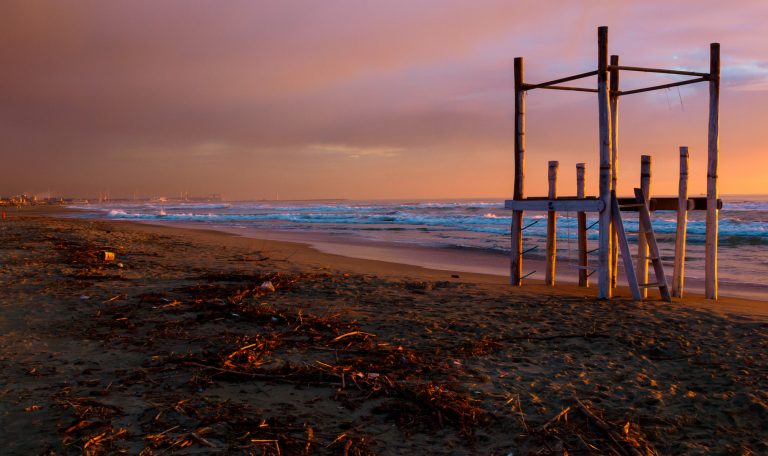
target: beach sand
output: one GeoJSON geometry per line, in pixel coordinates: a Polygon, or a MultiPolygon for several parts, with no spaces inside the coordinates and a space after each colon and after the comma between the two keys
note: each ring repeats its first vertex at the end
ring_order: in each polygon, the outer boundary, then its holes
{"type": "Polygon", "coordinates": [[[596,300],[593,292],[570,285],[548,288],[536,283],[512,289],[503,277],[441,270],[322,253],[303,244],[247,238],[217,232],[116,222],[60,218],[58,211],[9,211],[9,218],[0,224],[0,436],[4,454],[743,454],[768,454],[768,305],[764,302],[725,298],[715,303],[694,296],[673,303],[596,300]],[[103,250],[117,252],[116,262],[100,262],[97,254],[103,250]]]}

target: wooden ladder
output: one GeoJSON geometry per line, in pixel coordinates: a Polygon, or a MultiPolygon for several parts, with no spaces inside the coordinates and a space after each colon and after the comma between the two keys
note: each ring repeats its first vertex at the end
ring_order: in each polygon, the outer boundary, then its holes
{"type": "Polygon", "coordinates": [[[618,240],[627,279],[634,300],[642,300],[640,288],[658,287],[663,301],[672,302],[658,247],[654,232],[652,228],[649,209],[641,189],[635,187],[636,204],[619,205],[614,189],[611,193],[612,219],[616,229],[618,240]],[[656,282],[639,284],[636,276],[621,215],[621,208],[637,208],[639,216],[639,235],[645,235],[651,260],[656,278],[656,282]]]}

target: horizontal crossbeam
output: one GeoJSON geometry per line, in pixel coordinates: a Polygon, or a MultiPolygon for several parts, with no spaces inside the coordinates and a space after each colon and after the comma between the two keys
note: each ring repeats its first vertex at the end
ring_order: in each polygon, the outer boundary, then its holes
{"type": "Polygon", "coordinates": [[[641,72],[645,72],[667,74],[682,75],[703,77],[708,78],[710,74],[704,73],[680,70],[659,69],[638,67],[627,66],[613,65],[609,65],[607,70],[621,70],[641,72]]]}
{"type": "MultiPolygon", "coordinates": [[[[658,211],[676,211],[678,208],[678,197],[651,197],[649,203],[649,209],[651,212],[658,211]]],[[[707,204],[707,197],[692,197],[687,199],[687,211],[705,211],[707,204]]],[[[635,198],[629,197],[619,197],[618,202],[624,212],[637,212],[639,207],[635,198]]],[[[722,210],[723,204],[721,199],[717,199],[717,208],[722,210]]]]}
{"type": "Polygon", "coordinates": [[[626,95],[668,88],[701,82],[708,81],[708,77],[703,77],[701,78],[693,79],[655,86],[638,89],[631,90],[627,91],[620,91],[618,95],[626,95]]]}
{"type": "MultiPolygon", "coordinates": [[[[580,198],[572,196],[563,196],[553,200],[546,197],[531,197],[521,200],[505,200],[505,209],[529,211],[574,211],[597,212],[601,211],[603,206],[601,201],[595,197],[580,198]]],[[[677,211],[678,197],[650,197],[649,208],[650,212],[659,211],[677,211]]],[[[707,206],[707,197],[692,197],[687,199],[687,211],[705,211],[707,206]]],[[[634,197],[619,197],[618,202],[624,212],[637,212],[639,207],[634,197]]],[[[722,199],[717,199],[717,208],[722,210],[723,204],[722,199]]],[[[529,228],[534,223],[523,228],[529,228]]]]}
{"type": "Polygon", "coordinates": [[[577,87],[561,86],[548,86],[544,87],[539,87],[543,89],[554,90],[573,91],[586,92],[597,93],[598,91],[597,89],[577,87]]]}
{"type": "Polygon", "coordinates": [[[579,74],[558,79],[542,83],[536,84],[523,84],[523,90],[529,90],[539,88],[545,88],[557,84],[570,81],[584,78],[597,75],[598,72],[595,70],[588,72],[579,74]]]}
{"type": "Polygon", "coordinates": [[[603,210],[604,206],[603,201],[596,199],[569,199],[563,200],[557,199],[551,200],[533,199],[525,199],[521,200],[505,200],[505,209],[525,211],[574,211],[599,212],[603,210]]]}

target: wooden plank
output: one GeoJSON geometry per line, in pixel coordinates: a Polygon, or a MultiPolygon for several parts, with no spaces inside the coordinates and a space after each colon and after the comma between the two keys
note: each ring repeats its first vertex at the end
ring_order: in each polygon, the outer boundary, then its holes
{"type": "MultiPolygon", "coordinates": [[[[524,170],[525,162],[524,158],[525,148],[525,94],[523,89],[524,67],[524,61],[522,56],[514,59],[515,95],[515,123],[514,180],[513,199],[522,200],[524,193],[524,170]]],[[[511,231],[510,281],[513,286],[522,286],[522,231],[523,213],[521,209],[513,212],[511,231]]]]}
{"type": "Polygon", "coordinates": [[[539,88],[546,88],[553,85],[593,76],[597,74],[597,71],[593,70],[593,71],[583,73],[554,80],[548,81],[543,83],[533,84],[524,84],[523,89],[527,90],[539,88]]]}
{"type": "Polygon", "coordinates": [[[705,297],[709,299],[718,299],[718,280],[717,273],[718,251],[718,211],[716,203],[718,198],[718,190],[717,186],[719,153],[719,102],[720,80],[720,43],[711,43],[710,48],[709,120],[708,131],[708,154],[707,177],[707,200],[705,254],[705,297]]]}
{"type": "Polygon", "coordinates": [[[620,96],[633,94],[640,93],[657,90],[669,88],[686,85],[694,83],[703,82],[710,80],[711,79],[702,77],[694,79],[682,81],[666,84],[637,89],[626,91],[621,91],[619,94],[620,96]]]}
{"type": "MultiPolygon", "coordinates": [[[[647,226],[650,233],[647,238],[650,255],[662,299],[666,301],[671,301],[669,289],[661,260],[657,242],[653,234],[649,211],[645,210],[640,210],[639,216],[644,226],[647,226]]],[[[646,200],[642,189],[635,188],[636,202],[642,203],[646,200]]]]}
{"type": "MultiPolygon", "coordinates": [[[[689,210],[694,211],[706,211],[708,208],[708,201],[707,197],[689,197],[689,210]]],[[[716,209],[721,210],[723,207],[723,200],[718,198],[715,205],[716,209]]]]}
{"type": "MultiPolygon", "coordinates": [[[[587,244],[587,219],[585,211],[577,211],[577,233],[579,276],[579,287],[589,287],[589,282],[587,244]]],[[[581,198],[585,198],[585,189],[586,167],[585,163],[577,163],[577,197],[581,198]]]]}
{"type": "Polygon", "coordinates": [[[515,211],[564,211],[562,212],[571,211],[599,212],[603,211],[603,201],[595,199],[576,200],[572,199],[564,200],[545,200],[537,199],[535,200],[527,199],[521,200],[505,200],[505,209],[509,209],[515,211]]]}
{"type": "Polygon", "coordinates": [[[544,87],[540,87],[538,88],[550,90],[573,91],[584,92],[597,93],[597,89],[589,88],[578,87],[564,86],[548,86],[544,87]]]}
{"type": "Polygon", "coordinates": [[[675,245],[675,256],[673,274],[672,287],[671,292],[672,296],[682,298],[684,291],[684,271],[686,251],[686,244],[688,213],[688,178],[689,156],[688,148],[684,146],[680,148],[680,171],[678,195],[678,202],[675,245]]]}
{"type": "Polygon", "coordinates": [[[709,77],[708,73],[695,72],[691,71],[648,68],[641,67],[625,66],[614,65],[612,62],[608,70],[621,70],[639,72],[646,72],[666,74],[682,75],[704,77],[709,77]]]}
{"type": "MultiPolygon", "coordinates": [[[[610,78],[609,84],[610,88],[609,97],[611,113],[611,189],[618,193],[617,181],[618,171],[618,133],[619,85],[619,71],[615,69],[611,69],[609,74],[610,78]]],[[[610,276],[611,288],[616,288],[618,271],[618,239],[615,227],[612,227],[611,232],[612,241],[611,244],[611,263],[612,267],[610,276]]],[[[619,66],[619,55],[612,55],[610,58],[610,68],[619,66]]]]}
{"type": "Polygon", "coordinates": [[[636,278],[629,247],[620,212],[617,199],[615,195],[615,191],[612,190],[612,195],[611,200],[613,217],[616,228],[618,240],[625,269],[625,274],[634,300],[642,300],[642,295],[636,278]]]}
{"type": "MultiPolygon", "coordinates": [[[[651,229],[649,225],[644,225],[641,217],[639,221],[637,266],[637,279],[639,283],[648,283],[648,248],[646,231],[651,229]]],[[[641,166],[640,187],[646,200],[642,203],[648,206],[651,187],[651,156],[647,155],[641,155],[641,166]]],[[[643,289],[641,292],[643,298],[647,298],[647,289],[643,289]]]]}
{"type": "MultiPolygon", "coordinates": [[[[584,199],[589,200],[593,200],[597,201],[599,199],[593,196],[589,196],[582,198],[580,198],[577,193],[577,196],[559,196],[555,199],[560,200],[579,200],[584,199]]],[[[542,200],[546,201],[551,198],[544,196],[530,196],[524,199],[527,200],[542,200]]]]}
{"type": "Polygon", "coordinates": [[[598,277],[599,286],[598,293],[598,299],[607,299],[611,297],[612,291],[610,285],[611,259],[611,246],[612,242],[611,231],[612,222],[611,213],[611,123],[608,90],[608,29],[605,25],[598,28],[598,99],[599,121],[599,156],[600,160],[599,187],[599,196],[603,204],[603,209],[599,215],[599,254],[598,277]]]}
{"type": "MultiPolygon", "coordinates": [[[[549,210],[547,216],[546,260],[545,279],[545,285],[554,286],[555,282],[556,260],[556,238],[557,212],[554,210],[549,210]]],[[[549,161],[548,166],[548,195],[551,200],[556,200],[556,187],[557,175],[559,164],[557,161],[549,161]]]]}
{"type": "MultiPolygon", "coordinates": [[[[651,197],[649,203],[649,209],[651,212],[658,211],[677,211],[678,205],[678,197],[651,197]]],[[[688,197],[688,211],[705,211],[707,206],[707,197],[688,197]]],[[[620,206],[635,204],[635,197],[619,197],[618,200],[620,206]]],[[[637,207],[623,207],[622,211],[637,212],[637,207]]],[[[722,210],[723,204],[721,199],[717,199],[717,208],[722,210]]]]}

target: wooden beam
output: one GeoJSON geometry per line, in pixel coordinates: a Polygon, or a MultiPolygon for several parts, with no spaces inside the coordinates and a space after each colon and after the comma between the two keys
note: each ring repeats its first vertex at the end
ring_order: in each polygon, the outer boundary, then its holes
{"type": "Polygon", "coordinates": [[[551,90],[574,91],[596,93],[597,93],[597,89],[589,88],[576,87],[562,86],[548,86],[544,87],[540,87],[538,88],[551,90]]]}
{"type": "Polygon", "coordinates": [[[630,290],[634,299],[638,301],[642,299],[641,291],[633,268],[631,255],[619,208],[614,189],[611,194],[612,215],[615,220],[615,224],[617,231],[617,235],[625,270],[625,275],[627,279],[630,290]]]}
{"type": "MultiPolygon", "coordinates": [[[[577,196],[559,196],[555,199],[560,200],[575,200],[582,199],[593,200],[597,200],[598,198],[594,196],[590,196],[583,198],[581,198],[577,196]]],[[[524,199],[526,200],[548,200],[551,198],[544,196],[530,196],[526,198],[524,199]]]]}
{"type": "MultiPolygon", "coordinates": [[[[557,212],[554,210],[549,210],[547,216],[546,260],[545,279],[545,285],[554,286],[555,282],[556,258],[556,238],[557,212]]],[[[559,164],[557,161],[549,161],[548,166],[548,195],[551,200],[556,200],[556,187],[557,175],[559,164]]]]}
{"type": "Polygon", "coordinates": [[[709,78],[698,78],[696,79],[686,80],[672,83],[632,90],[619,92],[620,97],[621,96],[639,93],[650,91],[663,89],[685,85],[695,83],[702,82],[710,80],[709,78]]]}
{"type": "MultiPolygon", "coordinates": [[[[636,270],[638,283],[648,283],[649,248],[645,232],[652,228],[643,224],[642,218],[639,218],[638,225],[639,227],[637,236],[638,244],[637,265],[636,270]]],[[[646,205],[649,205],[651,186],[651,156],[647,155],[641,155],[641,166],[640,187],[644,196],[646,205]]],[[[641,291],[641,298],[647,298],[647,289],[643,288],[641,291]]]]}
{"type": "Polygon", "coordinates": [[[689,156],[688,148],[684,146],[680,148],[680,171],[678,195],[678,202],[675,245],[675,251],[673,275],[672,286],[671,292],[672,296],[682,298],[684,291],[684,271],[686,251],[686,244],[688,213],[688,178],[689,156]]]}
{"type": "MultiPolygon", "coordinates": [[[[689,197],[689,211],[695,211],[708,210],[708,201],[707,197],[689,197]]],[[[722,199],[717,199],[714,207],[718,210],[723,209],[723,203],[722,199]]]]}
{"type": "MultiPolygon", "coordinates": [[[[587,269],[588,265],[587,242],[587,220],[585,211],[577,211],[577,234],[579,274],[579,287],[589,287],[589,274],[587,269]]],[[[586,167],[585,163],[576,163],[577,175],[577,197],[581,198],[585,198],[585,181],[586,167]]]]}
{"type": "Polygon", "coordinates": [[[720,43],[712,43],[710,47],[709,109],[708,144],[707,189],[706,239],[705,244],[705,297],[709,299],[718,299],[718,280],[717,273],[718,251],[718,211],[717,207],[718,191],[717,185],[718,175],[719,147],[719,102],[720,80],[720,43]]]}
{"type": "MultiPolygon", "coordinates": [[[[613,68],[618,67],[619,63],[619,55],[612,55],[610,58],[610,86],[609,98],[611,113],[611,188],[614,192],[618,192],[617,182],[618,164],[618,133],[619,85],[619,71],[613,68]]],[[[615,226],[612,226],[611,231],[612,242],[611,259],[612,266],[610,276],[611,288],[616,288],[617,284],[618,268],[618,236],[615,226]]]]}
{"type": "Polygon", "coordinates": [[[682,70],[678,70],[660,69],[639,67],[627,66],[619,66],[618,64],[614,65],[612,62],[609,68],[610,71],[617,70],[621,70],[639,72],[645,72],[667,74],[681,75],[692,76],[705,77],[703,78],[710,77],[708,73],[695,72],[682,70]]]}
{"type": "MultiPolygon", "coordinates": [[[[522,200],[524,195],[525,137],[525,93],[523,89],[524,79],[524,61],[522,57],[514,58],[515,98],[515,123],[514,180],[513,199],[522,200]]],[[[522,231],[523,213],[521,209],[515,211],[512,218],[511,233],[510,283],[515,286],[522,286],[522,231]]]]}
{"type": "MultiPolygon", "coordinates": [[[[650,235],[648,238],[648,246],[652,263],[657,281],[656,286],[658,286],[661,296],[664,301],[671,302],[671,298],[659,251],[657,242],[653,233],[651,224],[650,213],[644,209],[639,212],[639,218],[642,220],[642,224],[647,227],[650,235]]],[[[636,202],[639,204],[647,201],[647,197],[643,194],[642,189],[635,188],[636,202]]],[[[646,285],[640,285],[645,288],[646,285]]]]}
{"type": "Polygon", "coordinates": [[[591,71],[583,73],[554,80],[536,84],[525,84],[524,90],[529,90],[539,88],[547,88],[550,86],[561,83],[584,78],[596,75],[598,71],[591,71]]]}
{"type": "MultiPolygon", "coordinates": [[[[677,211],[678,205],[678,197],[651,197],[649,201],[649,209],[651,212],[658,211],[677,211]]],[[[707,201],[706,197],[689,197],[687,200],[687,211],[705,211],[707,206],[707,201]]],[[[619,197],[618,202],[620,206],[631,205],[635,205],[635,199],[630,197],[619,197]]],[[[637,207],[630,207],[623,207],[621,211],[628,212],[638,212],[637,207]]],[[[723,203],[721,199],[717,199],[717,209],[722,209],[723,203]]]]}
{"type": "Polygon", "coordinates": [[[559,199],[553,200],[531,199],[514,200],[505,200],[505,209],[509,209],[515,211],[560,211],[564,212],[569,211],[574,212],[578,211],[593,212],[601,212],[604,208],[602,200],[596,199],[567,199],[563,200],[559,199]]]}
{"type": "Polygon", "coordinates": [[[611,198],[611,123],[608,90],[608,29],[605,25],[598,28],[598,95],[599,123],[599,156],[600,160],[599,189],[599,195],[603,208],[599,215],[599,256],[598,277],[599,283],[598,298],[603,299],[611,298],[612,292],[610,284],[612,238],[611,198]]]}

